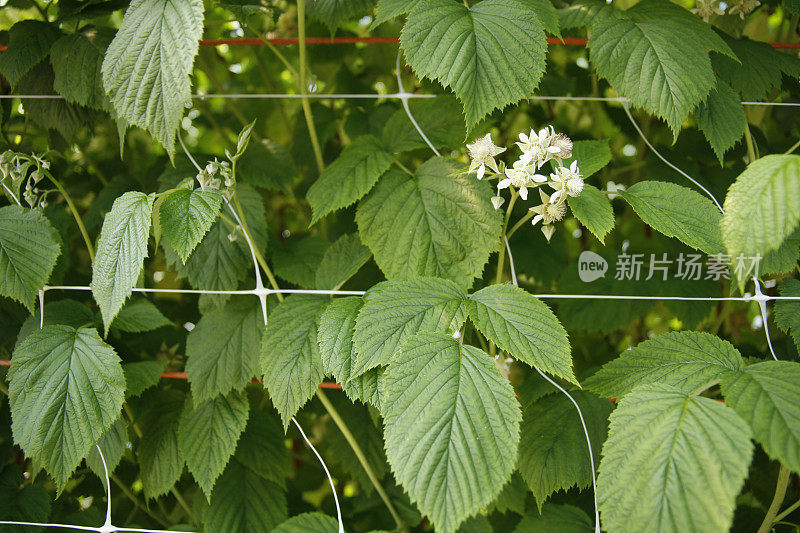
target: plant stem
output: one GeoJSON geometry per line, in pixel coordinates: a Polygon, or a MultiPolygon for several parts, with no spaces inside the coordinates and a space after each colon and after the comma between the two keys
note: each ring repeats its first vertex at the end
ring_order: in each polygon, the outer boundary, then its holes
{"type": "Polygon", "coordinates": [[[90,238],[78,211],[72,199],[61,184],[49,171],[42,169],[47,177],[56,187],[65,199],[69,208],[72,213],[78,227],[83,238],[92,263],[94,262],[94,249],[90,238]]]}
{"type": "Polygon", "coordinates": [[[781,464],[779,472],[774,496],[763,522],[759,528],[757,533],[769,533],[773,524],[777,519],[778,513],[785,497],[791,472],[785,465],[781,464]]]}
{"type": "MultiPolygon", "coordinates": [[[[272,288],[278,290],[279,286],[272,272],[257,246],[255,246],[255,242],[253,242],[253,251],[257,261],[265,273],[272,288]]],[[[243,226],[243,231],[249,236],[253,235],[249,230],[244,213],[239,202],[237,194],[234,194],[233,198],[235,206],[243,226]]],[[[283,302],[283,295],[280,293],[275,293],[278,300],[283,302]]]]}
{"type": "Polygon", "coordinates": [[[745,124],[745,137],[748,155],[748,163],[752,163],[756,160],[756,156],[753,139],[748,124],[745,124]]]}
{"type": "Polygon", "coordinates": [[[408,174],[414,177],[414,173],[404,165],[401,163],[399,159],[395,157],[394,159],[394,163],[401,169],[408,174]]]}
{"type": "Polygon", "coordinates": [[[800,148],[800,140],[798,140],[795,144],[791,146],[788,150],[784,152],[784,155],[788,155],[793,153],[799,146],[800,148]]]}
{"type": "Polygon", "coordinates": [[[306,70],[305,15],[305,0],[297,0],[297,13],[299,48],[299,89],[302,96],[301,101],[304,114],[315,157],[318,172],[321,174],[324,169],[324,162],[321,149],[313,119],[312,111],[310,106],[309,99],[305,96],[307,93],[306,70]]]}
{"type": "Polygon", "coordinates": [[[505,252],[505,247],[504,240],[506,236],[506,231],[512,211],[518,197],[518,192],[514,190],[507,209],[503,225],[502,241],[498,259],[497,271],[495,280],[495,284],[501,283],[504,268],[505,252]]]}
{"type": "Polygon", "coordinates": [[[524,216],[507,232],[506,237],[510,239],[511,237],[522,225],[535,216],[535,212],[530,211],[524,216]]]}
{"type": "Polygon", "coordinates": [[[176,499],[178,503],[183,509],[186,513],[191,522],[195,524],[197,523],[195,519],[194,515],[187,503],[178,490],[174,486],[170,488],[170,491],[176,499]]]}
{"type": "Polygon", "coordinates": [[[786,517],[797,509],[800,505],[800,499],[786,509],[775,517],[774,521],[777,522],[781,520],[786,517]]]}
{"type": "Polygon", "coordinates": [[[163,527],[166,528],[170,526],[166,521],[162,519],[141,503],[127,488],[116,475],[110,474],[109,476],[126,496],[138,508],[157,522],[163,527]]]}
{"type": "Polygon", "coordinates": [[[352,449],[371,482],[386,506],[395,522],[398,530],[405,531],[408,529],[392,503],[369,464],[361,448],[348,428],[346,424],[330,401],[322,389],[317,389],[317,395],[325,408],[345,438],[352,449]]]}

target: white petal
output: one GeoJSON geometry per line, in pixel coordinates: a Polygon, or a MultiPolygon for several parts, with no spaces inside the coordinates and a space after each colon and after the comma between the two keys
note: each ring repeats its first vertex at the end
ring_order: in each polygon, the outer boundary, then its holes
{"type": "Polygon", "coordinates": [[[520,133],[518,137],[523,144],[527,144],[529,141],[529,140],[528,136],[524,133],[520,133]]]}
{"type": "Polygon", "coordinates": [[[550,203],[556,203],[559,198],[563,195],[563,189],[559,189],[552,195],[550,199],[550,203]]]}
{"type": "Polygon", "coordinates": [[[507,178],[500,180],[500,181],[497,185],[498,190],[508,188],[509,184],[510,186],[511,180],[508,178],[507,178]]]}
{"type": "Polygon", "coordinates": [[[526,187],[525,185],[521,186],[519,192],[520,196],[523,200],[527,200],[528,195],[528,191],[526,187]]]}
{"type": "Polygon", "coordinates": [[[539,215],[536,215],[532,220],[532,225],[536,225],[537,223],[543,219],[543,217],[540,213],[539,215]]]}
{"type": "Polygon", "coordinates": [[[533,174],[531,177],[532,180],[537,183],[542,183],[547,182],[548,178],[546,176],[539,174],[533,174]]]}
{"type": "Polygon", "coordinates": [[[548,148],[547,146],[547,151],[553,154],[558,153],[562,150],[557,146],[549,146],[548,148]]]}
{"type": "Polygon", "coordinates": [[[485,174],[485,166],[482,162],[477,170],[477,180],[481,180],[485,174]]]}

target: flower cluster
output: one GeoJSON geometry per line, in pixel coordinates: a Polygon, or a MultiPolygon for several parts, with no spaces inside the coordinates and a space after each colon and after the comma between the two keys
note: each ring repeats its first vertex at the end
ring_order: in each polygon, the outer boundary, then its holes
{"type": "Polygon", "coordinates": [[[216,189],[221,191],[226,200],[230,200],[233,195],[235,182],[231,165],[228,161],[219,161],[216,157],[213,161],[209,161],[204,169],[199,172],[196,177],[202,189],[209,188],[216,189]]]}
{"type": "Polygon", "coordinates": [[[695,8],[690,10],[706,22],[708,22],[713,15],[724,15],[727,7],[727,13],[731,15],[738,15],[743,21],[747,14],[752,12],[762,4],[759,0],[733,0],[729,3],[718,0],[696,0],[695,8]]]}
{"type": "Polygon", "coordinates": [[[37,185],[45,176],[50,167],[50,163],[42,157],[33,153],[29,155],[8,150],[0,154],[0,182],[10,178],[12,188],[18,193],[24,182],[24,191],[21,196],[31,208],[38,207],[43,208],[47,207],[46,195],[51,191],[40,191],[37,185]]]}
{"type": "Polygon", "coordinates": [[[493,206],[498,210],[506,200],[499,194],[502,189],[511,189],[515,200],[517,195],[523,200],[528,200],[528,188],[539,188],[541,204],[529,209],[533,225],[542,222],[542,232],[549,241],[555,230],[552,224],[561,220],[566,214],[566,200],[568,196],[577,197],[583,190],[584,182],[576,160],[568,164],[563,161],[572,157],[573,143],[566,135],[557,132],[550,126],[537,131],[531,130],[528,134],[520,133],[517,145],[521,151],[521,155],[509,168],[502,161],[498,163],[494,158],[507,149],[495,146],[490,133],[466,146],[471,160],[469,172],[476,172],[479,180],[487,174],[487,168],[493,172],[488,179],[498,178],[497,188],[498,192],[492,199],[493,206]],[[548,176],[539,173],[548,162],[553,170],[548,176]],[[548,195],[540,187],[546,184],[555,191],[548,195]]]}

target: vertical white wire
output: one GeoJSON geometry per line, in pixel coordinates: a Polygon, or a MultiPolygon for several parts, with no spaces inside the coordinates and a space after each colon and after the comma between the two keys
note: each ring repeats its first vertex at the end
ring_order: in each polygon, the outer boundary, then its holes
{"type": "Polygon", "coordinates": [[[406,92],[403,86],[401,76],[401,64],[400,60],[402,51],[398,49],[398,53],[396,63],[396,75],[398,87],[398,92],[397,96],[400,100],[409,119],[424,141],[437,156],[442,156],[421,128],[409,109],[408,99],[411,95],[406,92]]]}
{"type": "Polygon", "coordinates": [[[10,197],[15,201],[18,206],[22,207],[22,205],[18,198],[16,196],[9,188],[6,184],[1,181],[0,182],[0,183],[7,192],[10,197]]]}

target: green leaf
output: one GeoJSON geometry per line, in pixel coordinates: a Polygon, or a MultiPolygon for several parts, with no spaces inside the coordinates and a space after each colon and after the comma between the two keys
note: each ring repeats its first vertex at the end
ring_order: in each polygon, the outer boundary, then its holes
{"type": "Polygon", "coordinates": [[[150,407],[144,414],[140,427],[143,432],[138,445],[138,455],[141,479],[145,498],[154,499],[168,492],[179,479],[184,469],[185,462],[180,452],[178,442],[180,416],[185,403],[183,393],[175,389],[161,390],[157,389],[143,398],[150,407]]]}
{"type": "Polygon", "coordinates": [[[53,44],[63,35],[55,26],[36,20],[23,20],[14,24],[8,32],[8,47],[0,57],[0,71],[13,88],[18,84],[22,77],[41,61],[47,57],[53,44]]]}
{"type": "Polygon", "coordinates": [[[241,391],[259,372],[259,356],[263,327],[262,311],[257,299],[252,297],[240,297],[231,301],[223,308],[204,315],[187,337],[186,346],[187,361],[186,366],[194,402],[199,403],[234,390],[241,391]]]}
{"type": "Polygon", "coordinates": [[[260,476],[246,464],[233,457],[218,481],[210,500],[210,505],[203,515],[203,522],[208,531],[242,533],[274,531],[274,527],[284,521],[288,515],[285,491],[279,485],[260,476]]]}
{"type": "Polygon", "coordinates": [[[313,210],[312,225],[331,212],[351,205],[369,192],[378,180],[393,164],[393,157],[385,151],[380,140],[370,135],[364,135],[354,140],[352,144],[346,147],[335,161],[326,167],[318,179],[308,191],[306,196],[313,210]]]}
{"type": "Polygon", "coordinates": [[[430,0],[418,4],[409,15],[401,33],[401,45],[409,64],[419,76],[439,81],[446,87],[451,88],[464,106],[468,130],[476,125],[486,114],[525,98],[534,92],[545,69],[546,41],[542,21],[530,2],[517,0],[484,0],[468,7],[450,0],[430,0]]]}
{"type": "Polygon", "coordinates": [[[291,241],[276,249],[273,255],[273,261],[276,275],[290,282],[302,287],[312,288],[316,287],[316,272],[331,243],[323,238],[316,235],[311,235],[301,239],[291,241]]]}
{"type": "Polygon", "coordinates": [[[181,413],[178,432],[178,445],[181,455],[206,497],[210,498],[215,482],[224,469],[236,449],[237,441],[244,430],[248,421],[249,405],[246,396],[235,391],[225,396],[219,396],[211,400],[201,403],[188,402],[181,413]]]}
{"type": "Polygon", "coordinates": [[[118,418],[123,402],[125,382],[119,358],[112,348],[103,342],[93,328],[76,329],[66,325],[51,325],[31,333],[15,349],[7,377],[9,381],[9,398],[13,420],[12,428],[15,442],[20,445],[26,455],[44,467],[55,479],[59,492],[63,490],[71,474],[94,445],[118,418]]]}
{"type": "MultiPolygon", "coordinates": [[[[6,521],[47,522],[50,515],[51,504],[49,495],[46,489],[42,486],[24,482],[23,472],[19,466],[12,463],[5,466],[0,473],[0,500],[4,502],[0,510],[0,520],[6,521]]],[[[1,533],[23,533],[34,531],[30,526],[15,526],[1,525],[0,529],[1,533]]]]}
{"type": "Polygon", "coordinates": [[[363,393],[362,375],[351,380],[354,355],[353,337],[356,319],[364,303],[363,299],[359,297],[343,297],[332,300],[319,315],[318,322],[317,340],[325,373],[332,375],[337,382],[341,384],[347,396],[353,400],[367,401],[363,393]]]}
{"type": "Polygon", "coordinates": [[[146,195],[140,192],[127,192],[115,200],[112,209],[105,218],[98,241],[91,285],[93,295],[100,308],[106,331],[126,300],[130,296],[142,270],[144,259],[147,255],[147,246],[154,195],[146,195]]]}
{"type": "Polygon", "coordinates": [[[726,402],[751,426],[755,438],[771,458],[780,461],[795,472],[800,472],[800,364],[788,361],[766,361],[746,367],[742,373],[725,375],[721,385],[726,402]]]}
{"type": "Polygon", "coordinates": [[[167,361],[162,360],[160,361],[144,361],[129,363],[124,363],[122,366],[126,384],[125,396],[128,398],[140,396],[144,391],[158,384],[161,378],[161,374],[166,370],[167,365],[167,361]]]}
{"type": "Polygon", "coordinates": [[[490,356],[478,348],[461,344],[449,334],[421,333],[405,341],[399,354],[388,368],[381,395],[384,399],[385,443],[388,460],[397,479],[422,512],[429,516],[437,531],[454,532],[461,522],[487,505],[498,495],[514,469],[517,446],[519,442],[520,407],[510,383],[497,370],[490,356]]]}
{"type": "Polygon", "coordinates": [[[580,508],[570,505],[557,505],[548,503],[543,505],[540,512],[535,508],[528,511],[515,529],[513,533],[595,533],[595,527],[588,515],[580,508]]]}
{"type": "Polygon", "coordinates": [[[723,55],[712,54],[712,63],[719,76],[741,95],[742,99],[749,101],[758,101],[766,97],[773,89],[780,88],[783,75],[794,79],[800,75],[800,60],[796,56],[779,51],[768,44],[751,40],[746,37],[735,39],[725,34],[720,34],[733,51],[739,61],[723,55]]]}
{"type": "Polygon", "coordinates": [[[727,532],[731,525],[737,496],[747,476],[753,449],[750,429],[734,410],[717,401],[705,397],[691,396],[677,389],[662,385],[649,385],[638,388],[623,398],[610,418],[609,436],[603,448],[597,483],[598,502],[604,528],[610,533],[665,532],[727,532]]]}
{"type": "Polygon", "coordinates": [[[641,343],[631,349],[624,351],[619,357],[604,365],[600,370],[585,381],[586,387],[602,396],[621,398],[640,385],[657,383],[668,385],[686,393],[690,393],[712,381],[719,379],[727,374],[740,372],[744,365],[741,355],[729,342],[705,332],[684,331],[664,333],[641,343]]]}
{"type": "Polygon", "coordinates": [[[492,285],[482,289],[471,295],[467,304],[467,309],[471,320],[482,333],[500,348],[525,363],[577,384],[572,369],[571,351],[566,331],[549,308],[538,299],[520,288],[510,285],[492,285]]]}
{"type": "Polygon", "coordinates": [[[575,197],[568,197],[567,202],[573,215],[590,231],[603,243],[606,236],[614,227],[615,223],[613,209],[610,201],[607,196],[595,187],[586,183],[580,195],[575,197]]]}
{"type": "Polygon", "coordinates": [[[375,0],[313,0],[307,4],[307,15],[326,24],[331,32],[348,20],[355,18],[355,16],[372,8],[375,4],[375,0]]]}
{"type": "MultiPolygon", "coordinates": [[[[129,444],[127,424],[124,418],[120,417],[100,439],[97,443],[101,450],[106,463],[109,476],[113,473],[121,460],[128,444],[129,444]]],[[[105,474],[102,461],[96,447],[93,446],[86,458],[86,464],[101,480],[105,487],[105,474]]]]}
{"type": "Polygon", "coordinates": [[[378,0],[377,5],[377,9],[375,19],[370,28],[373,29],[391,19],[408,13],[413,10],[420,1],[421,0],[378,0]]]}
{"type": "MultiPolygon", "coordinates": [[[[87,109],[62,99],[43,97],[41,98],[25,98],[24,110],[26,118],[31,120],[45,130],[58,132],[68,141],[72,140],[78,130],[89,123],[90,117],[87,109]]],[[[14,90],[14,94],[48,96],[54,94],[54,76],[53,69],[47,61],[42,61],[32,68],[19,82],[14,90]]]]}
{"type": "Polygon", "coordinates": [[[31,333],[40,329],[40,325],[48,325],[55,324],[68,325],[77,329],[88,324],[92,324],[94,320],[94,315],[90,309],[84,304],[71,299],[66,299],[47,303],[43,323],[41,320],[41,309],[37,308],[33,315],[27,317],[19,330],[16,343],[18,344],[31,333]]]}
{"type": "Polygon", "coordinates": [[[29,311],[33,312],[36,296],[38,292],[48,281],[60,252],[60,239],[57,232],[39,210],[26,210],[18,206],[11,205],[0,208],[0,295],[6,296],[18,301],[27,307],[29,311]]]}
{"type": "Polygon", "coordinates": [[[736,58],[729,47],[707,24],[684,8],[674,4],[657,0],[644,0],[629,9],[601,19],[594,25],[589,39],[590,57],[600,76],[608,80],[619,94],[630,99],[632,103],[664,119],[676,136],[689,113],[708,96],[716,80],[707,51],[715,51],[736,58]]]}
{"type": "Polygon", "coordinates": [[[725,152],[732,147],[742,138],[747,121],[746,116],[738,95],[728,84],[718,79],[716,84],[704,102],[700,104],[695,112],[699,127],[709,142],[721,165],[725,152]]]}
{"type": "Polygon", "coordinates": [[[577,161],[581,173],[584,178],[588,178],[609,164],[611,160],[611,153],[608,140],[583,140],[573,142],[572,157],[564,160],[564,166],[568,166],[573,161],[577,161]]]}
{"type": "Polygon", "coordinates": [[[722,218],[721,223],[723,238],[729,254],[733,257],[741,255],[748,257],[763,256],[769,252],[778,249],[781,245],[795,230],[800,222],[800,155],[767,155],[750,164],[731,186],[724,202],[725,214],[722,218]]]}
{"type": "Polygon", "coordinates": [[[632,207],[644,222],[668,237],[675,237],[684,243],[707,254],[718,254],[723,252],[724,248],[719,226],[722,215],[710,199],[691,189],[673,183],[654,181],[642,181],[619,193],[632,207]]]}
{"type": "Polygon", "coordinates": [[[240,439],[235,452],[235,458],[261,477],[278,485],[283,489],[286,485],[286,478],[290,465],[285,442],[285,436],[279,421],[277,417],[260,410],[253,409],[250,414],[246,428],[240,439]]]}
{"type": "Polygon", "coordinates": [[[163,315],[153,303],[145,298],[133,298],[125,304],[111,324],[111,326],[126,332],[138,333],[151,331],[166,326],[174,326],[173,322],[163,315]]]}
{"type": "Polygon", "coordinates": [[[337,520],[327,515],[315,512],[313,513],[304,513],[293,517],[284,522],[270,532],[272,533],[336,533],[340,530],[337,520]]]}
{"type": "Polygon", "coordinates": [[[264,374],[263,382],[268,391],[274,405],[280,414],[285,431],[288,427],[291,419],[312,396],[323,379],[324,372],[317,339],[315,318],[328,300],[322,297],[307,295],[292,295],[282,302],[270,313],[261,348],[261,368],[264,374]]]}
{"type": "MultiPolygon", "coordinates": [[[[531,404],[524,412],[519,450],[518,469],[531,490],[539,507],[555,492],[576,486],[581,489],[591,486],[592,470],[585,434],[576,408],[564,394],[557,393],[549,395],[531,404]]],[[[569,392],[580,407],[587,426],[595,457],[599,456],[600,446],[606,439],[609,416],[613,409],[613,404],[608,400],[580,390],[569,392]]]]}
{"type": "Polygon", "coordinates": [[[101,68],[105,51],[110,41],[106,32],[87,32],[74,34],[62,37],[53,45],[50,58],[54,74],[53,88],[70,102],[100,110],[107,109],[108,101],[102,85],[102,75],[101,68]]]}
{"type": "Polygon", "coordinates": [[[514,472],[510,480],[506,484],[494,502],[493,509],[500,513],[513,512],[520,515],[524,514],[525,510],[525,502],[528,490],[524,481],[518,472],[514,472]]]}
{"type": "Polygon", "coordinates": [[[237,163],[236,168],[237,179],[257,187],[273,190],[286,190],[290,188],[298,173],[296,164],[290,152],[283,146],[268,139],[263,139],[259,142],[253,141],[237,163]]]}
{"type": "Polygon", "coordinates": [[[329,289],[337,289],[358,272],[358,271],[371,257],[371,251],[362,244],[357,234],[345,234],[327,248],[316,270],[316,288],[324,290],[329,289]]]}
{"type": "Polygon", "coordinates": [[[356,321],[353,339],[355,349],[350,376],[358,376],[373,368],[389,364],[404,341],[413,335],[422,332],[436,332],[457,331],[466,320],[466,310],[464,305],[467,295],[459,286],[448,280],[433,278],[420,278],[402,282],[392,282],[383,287],[378,293],[368,300],[359,313],[356,321]]]}
{"type": "MultiPolygon", "coordinates": [[[[800,350],[800,300],[777,300],[775,304],[774,313],[776,323],[783,332],[791,335],[799,352],[800,350]]],[[[786,297],[800,297],[800,281],[790,278],[782,280],[779,286],[780,295],[786,297]]]]}
{"type": "MultiPolygon", "coordinates": [[[[411,99],[408,103],[412,115],[428,138],[436,147],[447,147],[455,149],[463,145],[466,132],[461,108],[456,98],[450,95],[439,95],[434,98],[416,99],[411,99]]],[[[389,119],[384,126],[382,136],[383,142],[389,152],[404,152],[428,146],[410,120],[404,109],[398,109],[389,119]]]]}
{"type": "Polygon", "coordinates": [[[205,190],[179,189],[167,195],[160,204],[159,214],[163,235],[185,263],[190,254],[202,240],[216,219],[222,204],[222,194],[216,189],[209,188],[205,190]]]}
{"type": "Polygon", "coordinates": [[[184,106],[191,99],[189,78],[203,29],[203,4],[201,0],[186,0],[179,2],[168,0],[134,0],[128,8],[116,35],[106,52],[102,67],[103,85],[110,97],[117,115],[129,124],[145,129],[161,144],[172,159],[176,133],[184,111],[184,106]]]}
{"type": "Polygon", "coordinates": [[[414,178],[404,173],[392,172],[386,174],[372,192],[359,206],[356,215],[361,240],[372,250],[377,264],[389,279],[405,279],[421,276],[437,276],[450,279],[464,286],[469,285],[475,277],[479,276],[492,251],[500,249],[501,212],[493,209],[490,199],[493,193],[489,184],[466,175],[452,176],[457,169],[452,161],[442,158],[432,158],[419,167],[414,178]]]}
{"type": "Polygon", "coordinates": [[[582,1],[571,5],[562,9],[557,10],[560,28],[565,29],[581,28],[587,26],[592,26],[609,17],[618,17],[618,11],[606,2],[602,0],[582,0],[582,1]]]}

